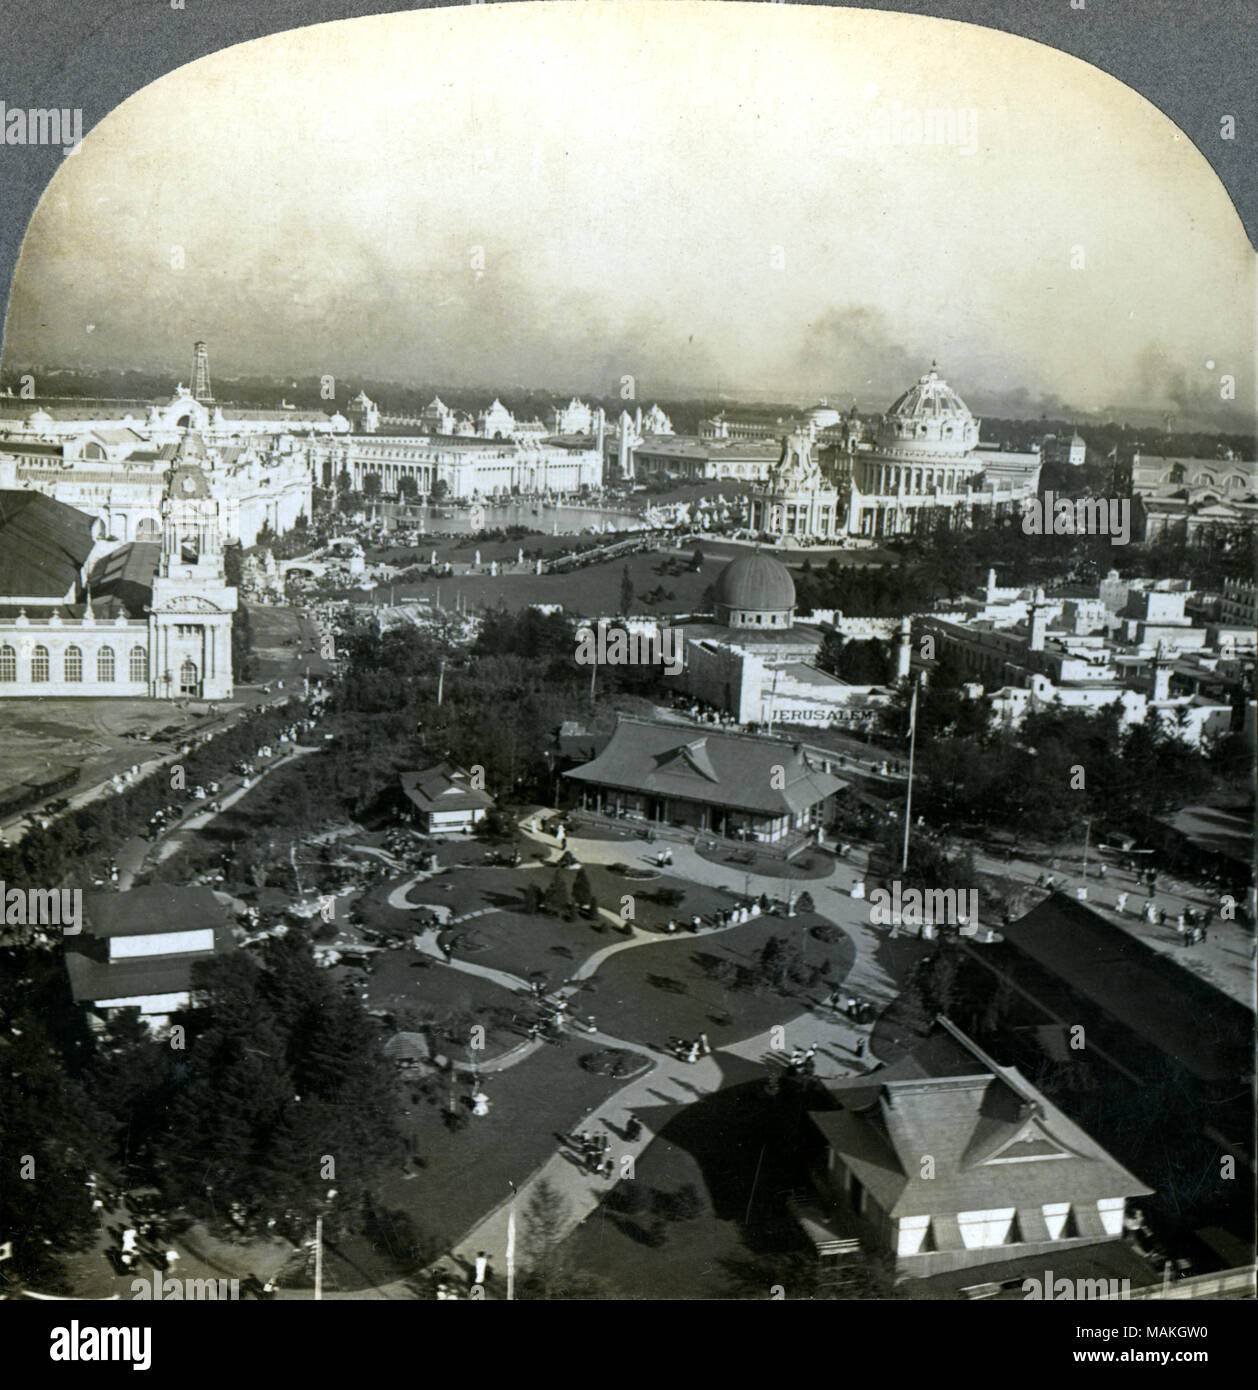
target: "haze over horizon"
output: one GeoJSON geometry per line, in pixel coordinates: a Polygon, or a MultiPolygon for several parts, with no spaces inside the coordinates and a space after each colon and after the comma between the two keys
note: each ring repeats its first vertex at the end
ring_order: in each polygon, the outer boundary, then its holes
{"type": "Polygon", "coordinates": [[[637,401],[715,391],[883,409],[933,361],[978,415],[1142,420],[1173,413],[1177,426],[1253,432],[1255,257],[1222,183],[1184,135],[1139,95],[1078,60],[1010,35],[918,16],[773,5],[617,3],[466,6],[318,25],[227,50],[167,75],[113,112],[63,165],[32,220],[15,278],[4,343],[4,366],[140,367],[187,380],[193,340],[207,339],[217,375],[335,375],[339,390],[362,379],[509,383],[612,396],[631,375],[637,401]],[[907,144],[927,111],[947,113],[947,139],[907,144]],[[1220,399],[1223,374],[1235,377],[1235,401],[1220,399]]]}

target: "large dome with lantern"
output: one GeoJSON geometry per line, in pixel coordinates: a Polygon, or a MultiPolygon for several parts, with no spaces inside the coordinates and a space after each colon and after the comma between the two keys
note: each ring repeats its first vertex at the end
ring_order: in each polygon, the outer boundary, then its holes
{"type": "Polygon", "coordinates": [[[893,453],[966,454],[977,446],[979,435],[979,423],[961,398],[939,375],[932,364],[932,369],[899,397],[889,409],[876,431],[877,446],[881,452],[893,453]]]}

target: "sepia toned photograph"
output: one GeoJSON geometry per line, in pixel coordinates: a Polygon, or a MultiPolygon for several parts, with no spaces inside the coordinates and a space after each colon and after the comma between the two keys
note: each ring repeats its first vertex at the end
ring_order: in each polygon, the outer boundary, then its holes
{"type": "MultiPolygon", "coordinates": [[[[1208,1345],[1173,1340],[1205,1303],[1254,1300],[1257,273],[1244,214],[1202,146],[1152,101],[1099,65],[1009,31],[894,10],[691,0],[532,0],[340,18],[233,43],[169,70],[108,111],[0,100],[0,175],[53,153],[7,296],[0,387],[0,1299],[58,1305],[50,1358],[159,1368],[154,1301],[1087,1302],[1101,1320],[1053,1341],[1061,1360],[1207,1361],[1208,1345]]],[[[1224,144],[1252,132],[1211,100],[1209,126],[1224,144]]]]}

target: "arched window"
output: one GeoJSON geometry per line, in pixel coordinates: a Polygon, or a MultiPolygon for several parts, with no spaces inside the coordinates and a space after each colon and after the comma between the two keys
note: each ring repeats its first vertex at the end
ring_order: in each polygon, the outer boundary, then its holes
{"type": "Polygon", "coordinates": [[[113,648],[106,646],[99,650],[97,656],[97,682],[112,683],[115,679],[115,654],[113,648]]]}
{"type": "Polygon", "coordinates": [[[0,682],[16,682],[17,678],[16,650],[11,646],[6,644],[0,648],[0,682]]]}
{"type": "Polygon", "coordinates": [[[83,678],[83,661],[81,649],[76,645],[71,645],[66,648],[64,655],[64,680],[68,683],[81,683],[83,678]]]}
{"type": "Polygon", "coordinates": [[[39,645],[34,648],[31,659],[31,682],[36,683],[43,683],[49,681],[49,653],[46,647],[39,645]]]}
{"type": "Polygon", "coordinates": [[[198,675],[196,665],[189,659],[185,659],[180,669],[180,693],[187,695],[196,695],[198,691],[198,675]]]}
{"type": "Polygon", "coordinates": [[[134,646],[131,650],[129,660],[129,679],[133,682],[148,682],[148,658],[145,649],[139,646],[134,646]]]}

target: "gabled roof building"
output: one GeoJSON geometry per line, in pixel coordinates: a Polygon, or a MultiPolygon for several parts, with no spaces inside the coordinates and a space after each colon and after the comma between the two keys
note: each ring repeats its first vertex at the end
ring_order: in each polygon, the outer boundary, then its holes
{"type": "Polygon", "coordinates": [[[469,832],[495,805],[494,799],[475,782],[470,772],[449,762],[443,762],[421,771],[401,773],[401,787],[404,798],[414,808],[412,814],[427,834],[469,832]]]}
{"type": "Polygon", "coordinates": [[[703,730],[622,716],[609,742],[592,762],[563,774],[579,785],[583,810],[773,842],[822,825],[833,795],[848,784],[813,763],[801,744],[744,734],[703,730]]]}
{"type": "Polygon", "coordinates": [[[914,1278],[1121,1237],[1128,1202],[1151,1191],[1012,1067],[1002,1067],[943,1017],[935,1030],[914,1053],[873,1073],[827,1084],[838,1107],[810,1115],[824,1142],[813,1176],[819,1192],[864,1245],[894,1256],[899,1271],[914,1278]]]}
{"type": "Polygon", "coordinates": [[[66,964],[74,999],[102,1017],[118,1008],[135,1007],[152,1024],[159,1024],[172,1013],[190,1007],[193,1002],[193,965],[235,949],[228,909],[209,888],[150,885],[122,893],[102,892],[86,896],[82,934],[66,937],[66,964]]]}

